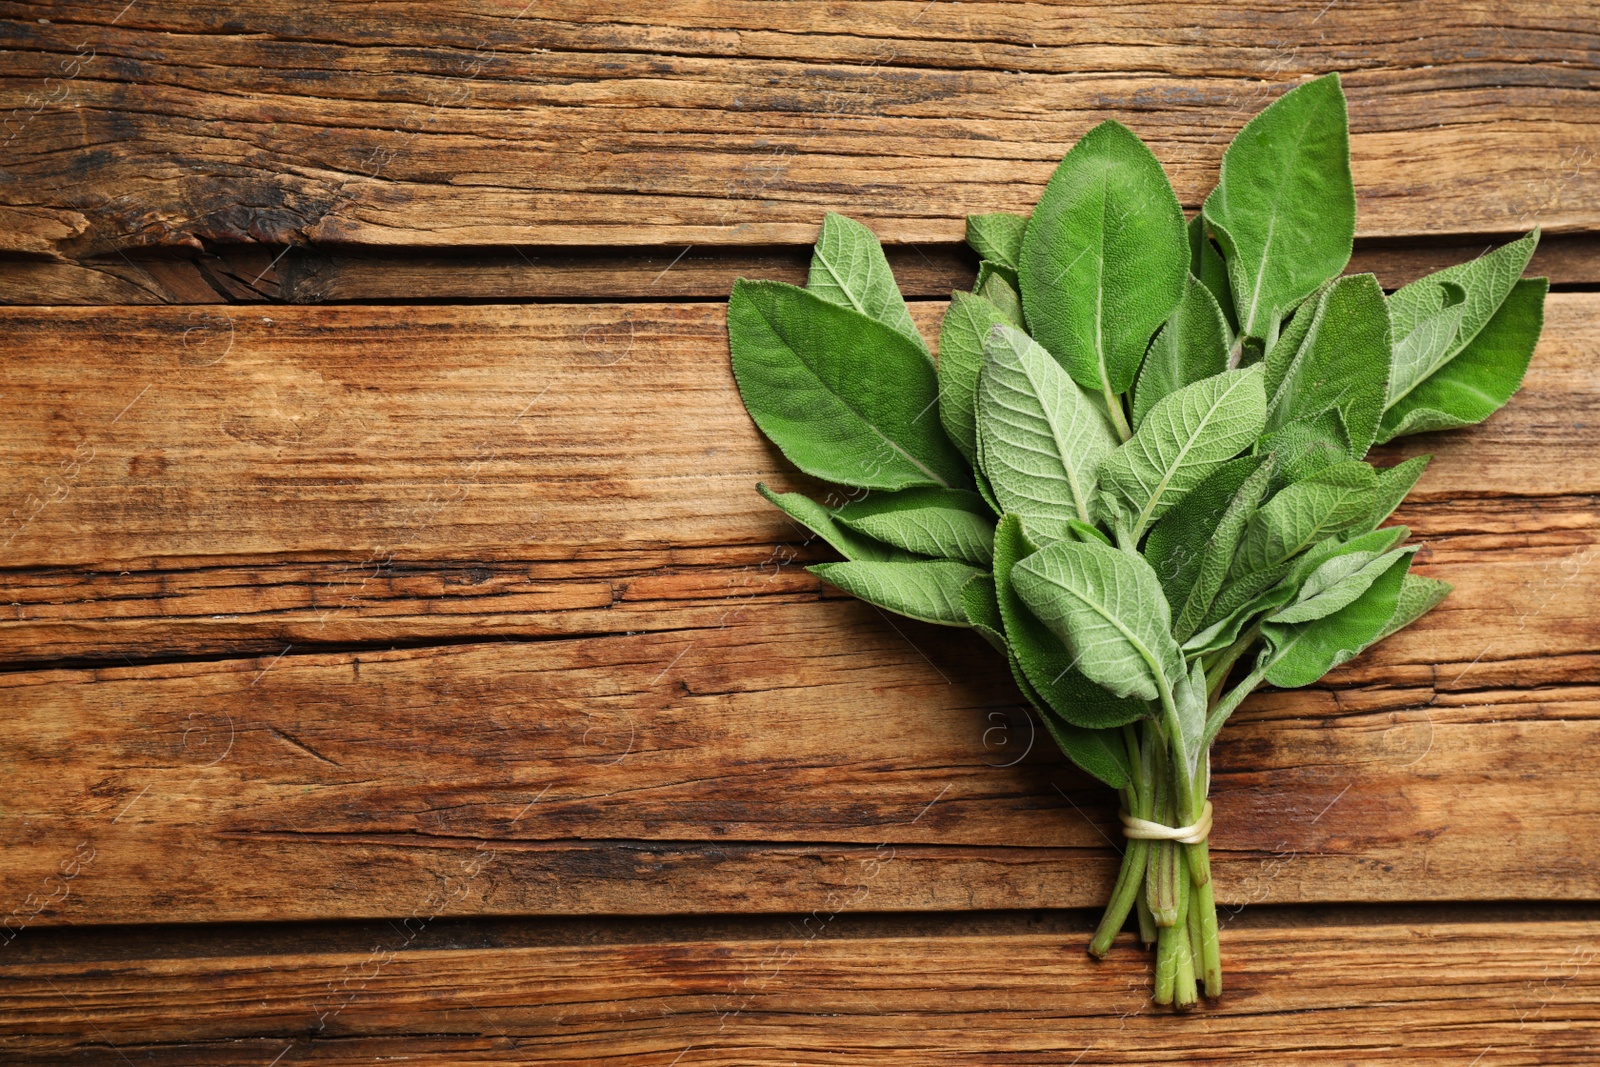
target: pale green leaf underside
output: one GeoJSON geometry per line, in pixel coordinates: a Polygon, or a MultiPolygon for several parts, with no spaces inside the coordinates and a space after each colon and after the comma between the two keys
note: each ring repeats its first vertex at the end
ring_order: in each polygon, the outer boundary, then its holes
{"type": "Polygon", "coordinates": [[[887,494],[872,494],[863,500],[844,505],[834,515],[837,525],[913,553],[961,561],[985,567],[992,561],[994,524],[980,496],[970,491],[920,487],[887,494]]]}
{"type": "Polygon", "coordinates": [[[942,321],[939,344],[938,374],[939,390],[938,410],[941,423],[949,438],[969,461],[976,464],[978,455],[976,417],[978,381],[984,358],[984,346],[995,325],[1009,324],[1008,317],[990,301],[966,292],[956,291],[942,321]]]}
{"type": "Polygon", "coordinates": [[[940,560],[909,562],[848,562],[813,565],[808,570],[841,589],[875,606],[918,620],[936,624],[965,627],[968,623],[962,600],[962,588],[970,580],[984,572],[960,563],[940,560]]]}
{"type": "Polygon", "coordinates": [[[1319,566],[1308,578],[1291,604],[1268,617],[1268,621],[1283,624],[1306,622],[1323,617],[1341,609],[1361,596],[1377,579],[1383,575],[1400,555],[1414,553],[1415,548],[1404,548],[1381,554],[1366,552],[1352,552],[1336,556],[1319,566]]]}
{"type": "Polygon", "coordinates": [[[806,289],[832,302],[855,310],[885,324],[909,340],[925,354],[929,354],[926,343],[915,326],[876,236],[865,225],[830,211],[825,217],[813,254],[806,289]]]}
{"type": "Polygon", "coordinates": [[[1520,385],[1542,329],[1544,300],[1549,281],[1541,278],[1517,281],[1497,311],[1464,348],[1430,376],[1419,383],[1385,412],[1377,439],[1381,443],[1406,434],[1453,428],[1481,422],[1505,403],[1520,385]]]}
{"type": "Polygon", "coordinates": [[[819,537],[850,560],[863,561],[909,561],[915,558],[911,553],[854,532],[835,522],[834,512],[801,493],[776,493],[764,484],[757,484],[758,492],[792,520],[819,537]]]}
{"type": "Polygon", "coordinates": [[[1041,347],[1018,329],[1001,326],[991,332],[978,390],[978,426],[982,441],[981,458],[988,481],[1003,509],[1029,520],[1030,529],[1049,532],[1071,518],[1087,521],[1096,471],[1115,446],[1115,436],[1100,409],[1041,347]]]}
{"type": "Polygon", "coordinates": [[[1141,700],[1119,698],[1093,682],[1076,665],[1076,658],[1063,641],[1026,607],[1011,580],[1015,564],[1035,551],[1016,515],[1005,515],[996,530],[994,568],[998,602],[1010,648],[1019,669],[1040,706],[1049,709],[1065,721],[1081,728],[1103,728],[1119,726],[1145,716],[1149,710],[1141,700]]]}
{"type": "Polygon", "coordinates": [[[1462,316],[1451,345],[1439,359],[1446,362],[1475,338],[1503,302],[1529,263],[1539,240],[1539,230],[1535,229],[1524,237],[1466,263],[1456,265],[1423,277],[1393,293],[1388,302],[1396,338],[1406,337],[1447,304],[1445,285],[1459,286],[1461,292],[1462,316]]]}
{"type": "Polygon", "coordinates": [[[1151,409],[1135,434],[1100,465],[1100,490],[1122,506],[1131,518],[1131,535],[1136,538],[1216,468],[1254,442],[1264,428],[1265,402],[1260,366],[1225,372],[1185,387],[1163,398],[1151,409]]]}
{"type": "Polygon", "coordinates": [[[1012,572],[1013,585],[1025,603],[1071,650],[1082,673],[1118,696],[1155,700],[1186,674],[1181,653],[1170,633],[1170,612],[1154,572],[1141,557],[1099,544],[1063,541],[1052,544],[1020,562],[1012,572]]]}
{"type": "Polygon", "coordinates": [[[1378,639],[1395,613],[1400,589],[1409,563],[1410,553],[1399,553],[1386,570],[1356,600],[1337,611],[1308,622],[1290,624],[1264,623],[1261,630],[1268,643],[1264,651],[1267,682],[1281,688],[1295,688],[1312,684],[1334,667],[1352,658],[1378,639]]]}

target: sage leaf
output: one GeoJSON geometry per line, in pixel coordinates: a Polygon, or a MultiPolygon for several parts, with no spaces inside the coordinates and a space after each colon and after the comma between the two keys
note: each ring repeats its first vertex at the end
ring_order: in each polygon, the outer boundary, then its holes
{"type": "Polygon", "coordinates": [[[1378,469],[1376,473],[1377,483],[1371,512],[1356,530],[1376,530],[1400,505],[1419,479],[1432,457],[1424,454],[1405,461],[1390,468],[1378,469]]]}
{"type": "Polygon", "coordinates": [[[1116,445],[1115,435],[1096,405],[1041,347],[1020,330],[999,325],[991,332],[979,384],[977,417],[983,470],[1003,510],[1028,520],[1031,529],[1052,538],[1066,535],[1059,528],[1069,518],[1087,521],[1096,471],[1116,445]]]}
{"type": "Polygon", "coordinates": [[[1423,576],[1407,573],[1400,588],[1395,611],[1379,636],[1380,640],[1409,625],[1436,606],[1452,591],[1453,587],[1447,582],[1423,576]]]}
{"type": "Polygon", "coordinates": [[[1284,624],[1306,622],[1323,617],[1343,608],[1363,594],[1377,578],[1384,574],[1399,555],[1415,554],[1415,547],[1394,550],[1386,553],[1351,552],[1338,555],[1319,566],[1305,581],[1294,600],[1287,606],[1267,617],[1267,621],[1284,624]]]}
{"type": "Polygon", "coordinates": [[[1238,330],[1231,287],[1228,280],[1226,264],[1220,251],[1209,237],[1203,214],[1197,214],[1188,224],[1188,235],[1190,247],[1190,274],[1208,288],[1217,303],[1227,325],[1230,342],[1238,330]]]}
{"type": "Polygon", "coordinates": [[[1248,521],[1254,515],[1267,491],[1274,468],[1273,457],[1269,457],[1246,479],[1215,524],[1212,535],[1205,545],[1190,585],[1180,598],[1170,599],[1175,611],[1173,631],[1176,641],[1185,642],[1202,623],[1221,589],[1248,521]]]}
{"type": "Polygon", "coordinates": [[[996,586],[993,576],[989,574],[979,573],[968,579],[961,589],[961,603],[968,625],[977,632],[997,650],[1011,659],[998,604],[996,586]]]}
{"type": "Polygon", "coordinates": [[[1093,128],[1078,141],[1054,172],[1027,226],[1018,267],[1025,314],[1035,337],[1068,371],[1079,385],[1102,397],[1113,417],[1121,418],[1119,395],[1129,390],[1151,337],[1179,300],[1188,268],[1189,251],[1181,208],[1161,166],[1139,138],[1121,124],[1109,120],[1093,128]]]}
{"type": "Polygon", "coordinates": [[[943,560],[907,562],[845,562],[813,565],[807,570],[846,592],[875,606],[921,621],[943,625],[966,627],[968,623],[962,600],[962,587],[981,571],[961,563],[943,560]]]}
{"type": "Polygon", "coordinates": [[[1156,573],[1169,603],[1177,614],[1179,604],[1192,587],[1207,546],[1212,542],[1218,524],[1242,487],[1267,460],[1267,456],[1243,456],[1223,464],[1188,494],[1151,529],[1142,550],[1144,556],[1156,573]]]}
{"type": "Polygon", "coordinates": [[[1148,707],[1143,701],[1116,696],[1087,678],[1077,665],[1076,658],[1057,636],[1028,609],[1016,590],[1013,577],[1017,562],[1034,554],[1035,546],[1029,541],[1018,515],[1005,515],[996,530],[994,572],[999,607],[1010,649],[1040,706],[1053,711],[1066,722],[1085,729],[1116,727],[1148,715],[1148,707]]]}
{"type": "Polygon", "coordinates": [[[957,290],[953,295],[941,324],[937,373],[939,389],[938,414],[944,432],[970,464],[977,464],[977,437],[976,414],[978,381],[984,358],[984,346],[994,327],[1011,323],[1004,312],[985,298],[957,290]]]}
{"type": "Polygon", "coordinates": [[[1272,453],[1278,461],[1273,488],[1277,490],[1337,464],[1351,461],[1352,449],[1338,409],[1333,408],[1309,420],[1292,422],[1278,430],[1263,435],[1256,447],[1257,453],[1272,453]]]}
{"type": "Polygon", "coordinates": [[[999,267],[988,260],[981,262],[973,293],[987,300],[1003,313],[1008,324],[1021,328],[1025,322],[1016,273],[1010,268],[999,267]]]}
{"type": "Polygon", "coordinates": [[[1267,645],[1262,654],[1266,681],[1279,688],[1294,688],[1312,684],[1334,667],[1351,659],[1379,638],[1396,611],[1400,589],[1410,561],[1410,553],[1400,553],[1386,569],[1356,600],[1335,612],[1307,622],[1286,623],[1263,622],[1262,633],[1267,645]]]}
{"type": "Polygon", "coordinates": [[[1012,572],[1012,584],[1025,604],[1074,654],[1078,668],[1090,679],[1118,696],[1145,700],[1170,699],[1173,686],[1187,677],[1182,655],[1170,632],[1170,611],[1155,574],[1140,556],[1095,543],[1057,541],[1019,562],[1012,572]]]}
{"type": "Polygon", "coordinates": [[[1544,300],[1549,280],[1541,278],[1517,281],[1504,301],[1478,333],[1458,354],[1391,406],[1384,415],[1377,439],[1380,444],[1404,435],[1478,424],[1503,405],[1520,385],[1542,329],[1544,300]]]}
{"type": "MultiPolygon", "coordinates": [[[[1388,300],[1396,339],[1406,338],[1451,305],[1459,294],[1460,318],[1450,344],[1433,359],[1438,366],[1446,363],[1475,338],[1503,303],[1529,263],[1538,243],[1540,232],[1537,228],[1521,238],[1474,260],[1427,275],[1396,291],[1388,300]]],[[[1407,388],[1391,389],[1390,400],[1391,405],[1428,375],[1424,374],[1406,382],[1407,388]]]]}
{"type": "Polygon", "coordinates": [[[1455,344],[1467,307],[1464,301],[1464,291],[1457,285],[1446,283],[1439,287],[1440,292],[1448,295],[1449,302],[1423,319],[1406,335],[1395,334],[1386,406],[1392,406],[1440,368],[1458,351],[1455,344]]]}
{"type": "Polygon", "coordinates": [[[945,558],[987,567],[992,560],[994,523],[981,497],[971,491],[918,487],[887,494],[871,494],[861,500],[845,504],[833,515],[838,525],[876,540],[921,555],[945,558]]]}
{"type": "Polygon", "coordinates": [[[1357,460],[1332,466],[1280,491],[1264,504],[1248,522],[1231,570],[1235,576],[1272,571],[1324,538],[1344,531],[1370,514],[1377,489],[1377,475],[1372,467],[1357,460]]]}
{"type": "Polygon", "coordinates": [[[776,493],[764,484],[757,483],[757,491],[793,521],[819,537],[849,560],[862,561],[909,561],[915,559],[914,555],[901,549],[855,532],[838,524],[832,511],[801,493],[776,493]]]}
{"type": "Polygon", "coordinates": [[[1046,704],[1040,708],[1041,717],[1048,731],[1064,754],[1077,766],[1111,788],[1121,790],[1132,781],[1132,769],[1128,759],[1126,746],[1117,734],[1109,730],[1077,727],[1058,715],[1046,704]]]}
{"type": "Polygon", "coordinates": [[[1002,212],[967,216],[966,225],[966,241],[983,258],[1016,271],[1019,266],[1022,243],[1029,220],[1028,216],[1002,212]]]}
{"type": "Polygon", "coordinates": [[[1186,279],[1182,298],[1159,330],[1144,359],[1137,377],[1133,405],[1133,426],[1138,427],[1157,401],[1186,386],[1221,373],[1227,369],[1228,349],[1231,339],[1220,309],[1210,291],[1194,277],[1186,279]]]}
{"type": "Polygon", "coordinates": [[[1303,342],[1288,361],[1270,357],[1266,360],[1267,428],[1274,431],[1294,421],[1309,421],[1331,409],[1337,408],[1354,457],[1363,456],[1373,442],[1384,409],[1391,352],[1390,322],[1381,288],[1371,273],[1340,278],[1320,296],[1303,342]]]}
{"type": "Polygon", "coordinates": [[[1244,126],[1224,154],[1219,183],[1204,202],[1203,214],[1225,255],[1241,335],[1267,340],[1290,308],[1343,270],[1351,255],[1355,225],[1355,198],[1349,163],[1348,124],[1344,97],[1337,74],[1331,74],[1290,89],[1244,126]]]}
{"type": "Polygon", "coordinates": [[[1136,539],[1215,469],[1255,441],[1265,425],[1265,401],[1260,367],[1220,373],[1166,395],[1152,407],[1136,433],[1100,464],[1100,494],[1111,501],[1112,514],[1119,505],[1128,517],[1130,537],[1136,539]]]}
{"type": "Polygon", "coordinates": [[[893,490],[918,485],[957,487],[966,483],[966,464],[942,432],[935,410],[937,391],[934,366],[906,338],[878,321],[799,288],[776,282],[754,282],[736,281],[727,311],[734,375],[746,407],[759,427],[799,469],[815,477],[858,487],[893,490]]]}
{"type": "Polygon", "coordinates": [[[876,235],[867,227],[840,214],[829,212],[825,217],[813,254],[806,288],[829,301],[855,310],[888,326],[904,337],[931,360],[926,343],[914,325],[876,235]]]}
{"type": "MultiPolygon", "coordinates": [[[[1005,656],[1018,688],[1033,707],[1062,752],[1077,766],[1114,789],[1122,789],[1130,782],[1132,774],[1125,746],[1119,736],[1109,731],[1075,726],[1060,716],[1030,683],[1002,631],[1004,626],[996,596],[997,586],[989,575],[977,575],[963,587],[963,604],[967,612],[969,624],[1005,656]]],[[[1098,690],[1101,700],[1113,699],[1103,690],[1098,690]]]]}

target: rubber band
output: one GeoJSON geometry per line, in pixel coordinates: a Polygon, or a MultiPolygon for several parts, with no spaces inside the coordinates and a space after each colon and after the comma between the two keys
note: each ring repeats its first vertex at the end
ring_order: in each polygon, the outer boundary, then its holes
{"type": "Polygon", "coordinates": [[[1162,841],[1166,840],[1186,844],[1197,845],[1206,842],[1213,824],[1212,803],[1208,800],[1204,805],[1199,819],[1193,824],[1183,827],[1171,827],[1161,823],[1134,817],[1124,811],[1120,813],[1124,836],[1129,839],[1162,841]]]}

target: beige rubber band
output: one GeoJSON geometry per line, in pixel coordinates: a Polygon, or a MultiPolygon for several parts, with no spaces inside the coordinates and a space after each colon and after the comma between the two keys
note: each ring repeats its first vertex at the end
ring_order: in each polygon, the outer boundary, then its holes
{"type": "Polygon", "coordinates": [[[1129,839],[1162,841],[1169,840],[1184,844],[1201,844],[1207,840],[1212,826],[1212,803],[1207,800],[1198,819],[1193,825],[1175,828],[1160,823],[1134,817],[1124,811],[1120,813],[1124,836],[1129,839]]]}

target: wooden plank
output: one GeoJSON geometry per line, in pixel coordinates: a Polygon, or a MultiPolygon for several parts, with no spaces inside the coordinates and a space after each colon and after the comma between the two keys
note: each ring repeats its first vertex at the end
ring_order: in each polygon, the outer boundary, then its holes
{"type": "MultiPolygon", "coordinates": [[[[9,673],[0,682],[5,753],[4,899],[25,900],[26,923],[402,915],[437,893],[450,914],[781,909],[849,885],[853,865],[881,844],[898,851],[872,908],[1088,906],[1105,893],[1113,816],[1107,796],[1028,743],[1022,719],[995,733],[1015,701],[1001,665],[962,633],[896,624],[859,603],[829,600],[773,544],[793,535],[748,489],[758,477],[784,481],[782,461],[755,437],[728,380],[718,307],[294,308],[223,318],[204,308],[8,312],[13,422],[6,467],[53,498],[12,530],[8,656],[101,659],[91,668],[9,673]],[[111,666],[124,655],[232,653],[260,647],[260,659],[111,666]],[[47,879],[82,843],[97,859],[63,897],[47,879]]],[[[1523,394],[1485,427],[1425,443],[1439,455],[1408,512],[1426,542],[1420,565],[1461,587],[1447,606],[1313,691],[1254,700],[1217,752],[1219,887],[1225,900],[1584,898],[1594,895],[1599,813],[1585,805],[1597,708],[1595,328],[1600,296],[1553,296],[1548,330],[1523,394]],[[1263,883],[1261,862],[1288,858],[1287,870],[1263,883]]]]}
{"type": "MultiPolygon", "coordinates": [[[[789,529],[751,490],[757,480],[800,485],[743,412],[729,372],[722,306],[641,304],[447,307],[10,309],[0,314],[11,421],[0,449],[12,485],[0,523],[0,557],[9,568],[70,567],[130,571],[297,561],[348,564],[357,575],[400,561],[545,561],[673,555],[687,551],[770,545],[789,529]]],[[[1490,497],[1587,497],[1600,489],[1600,384],[1595,377],[1600,295],[1551,295],[1543,340],[1517,400],[1476,431],[1413,438],[1380,454],[1382,461],[1426,451],[1437,456],[1413,497],[1424,504],[1490,497]]],[[[924,333],[934,337],[943,305],[919,301],[914,312],[924,333]]]]}
{"type": "MultiPolygon", "coordinates": [[[[0,259],[0,305],[56,305],[415,302],[421,294],[434,303],[588,299],[600,293],[615,301],[726,298],[736,277],[760,277],[805,284],[810,248],[803,246],[756,248],[643,248],[627,250],[544,248],[454,250],[346,248],[335,251],[311,247],[231,246],[185,259],[120,254],[71,263],[49,260],[0,259]]],[[[888,245],[887,258],[903,293],[909,298],[948,298],[952,291],[973,287],[978,258],[962,244],[888,245]]],[[[1374,272],[1385,286],[1393,289],[1427,273],[1474,258],[1496,243],[1475,238],[1466,242],[1358,243],[1347,273],[1374,272]]],[[[1600,238],[1587,234],[1546,234],[1527,272],[1549,277],[1555,286],[1600,283],[1600,238]]]]}
{"type": "Polygon", "coordinates": [[[5,249],[72,257],[137,246],[200,247],[203,242],[351,242],[372,245],[798,244],[809,240],[825,207],[851,211],[896,243],[959,240],[965,212],[1027,208],[1066,147],[1100,119],[1119,118],[1147,137],[1191,209],[1212,182],[1223,145],[1244,120],[1296,79],[1336,69],[1346,72],[1364,236],[1596,229],[1600,222],[1592,175],[1600,138],[1596,21],[1583,1],[1414,8],[1360,0],[1318,8],[1169,3],[1091,9],[1043,4],[799,3],[776,8],[730,0],[699,0],[641,17],[635,4],[563,0],[516,13],[484,2],[450,14],[424,4],[389,4],[380,13],[258,0],[215,11],[170,0],[143,0],[135,9],[75,12],[71,20],[39,22],[36,6],[7,3],[0,39],[9,56],[0,91],[12,178],[0,187],[0,231],[5,249]]]}
{"type": "MultiPolygon", "coordinates": [[[[1093,906],[1112,874],[1113,797],[1066,768],[1018,711],[1003,665],[960,633],[890,623],[862,604],[748,604],[718,625],[586,639],[9,674],[0,677],[4,872],[0,899],[25,900],[22,924],[344,918],[405,914],[419,906],[454,915],[792,910],[810,898],[848,890],[863,859],[894,856],[864,907],[899,909],[1093,906]],[[60,864],[88,853],[85,873],[63,881],[60,864]]],[[[1224,734],[1214,755],[1218,897],[1228,902],[1376,899],[1591,899],[1600,888],[1600,812],[1586,802],[1600,715],[1592,592],[1565,649],[1468,644],[1449,611],[1400,636],[1318,690],[1258,696],[1224,734]]],[[[1511,639],[1537,644],[1550,635],[1512,632],[1511,639]]]]}
{"type": "Polygon", "coordinates": [[[890,1056],[922,1063],[1100,1064],[1206,1062],[1523,1065],[1586,1062],[1600,1039],[1600,922],[1339,922],[1307,928],[1257,922],[1249,912],[1225,932],[1229,988],[1223,1000],[1183,1018],[1153,1008],[1146,999],[1148,958],[1125,941],[1100,964],[1082,954],[1083,933],[1040,918],[914,935],[882,936],[821,913],[774,935],[422,950],[408,946],[421,930],[397,926],[376,936],[370,949],[331,951],[304,940],[249,955],[181,954],[5,964],[0,974],[0,1046],[11,1064],[108,1062],[108,1045],[128,1061],[170,1064],[366,1063],[389,1058],[424,1064],[473,1062],[653,1064],[877,1063],[890,1056]]]}

